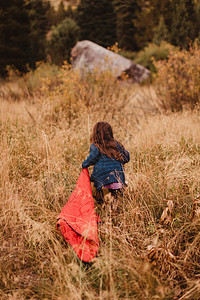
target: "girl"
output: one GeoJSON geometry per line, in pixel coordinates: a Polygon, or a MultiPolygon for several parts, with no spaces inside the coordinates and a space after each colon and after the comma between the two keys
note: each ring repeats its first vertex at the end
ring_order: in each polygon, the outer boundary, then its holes
{"type": "Polygon", "coordinates": [[[113,131],[110,125],[106,122],[98,122],[94,127],[90,140],[92,143],[89,151],[89,155],[86,159],[82,164],[82,168],[86,168],[90,166],[95,165],[91,177],[91,181],[94,182],[94,186],[96,187],[97,191],[96,197],[97,201],[102,200],[102,188],[108,188],[111,193],[115,195],[118,191],[122,191],[125,185],[125,178],[123,166],[126,163],[130,160],[130,156],[128,151],[124,148],[122,144],[116,141],[113,136],[113,131]]]}

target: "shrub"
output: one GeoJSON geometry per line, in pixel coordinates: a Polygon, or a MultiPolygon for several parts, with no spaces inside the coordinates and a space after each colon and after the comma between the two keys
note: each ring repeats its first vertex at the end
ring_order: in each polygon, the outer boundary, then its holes
{"type": "MultiPolygon", "coordinates": [[[[84,112],[90,115],[94,115],[97,114],[99,119],[117,119],[128,102],[128,94],[130,93],[130,89],[126,89],[121,86],[120,82],[113,77],[110,71],[104,72],[99,72],[98,68],[95,69],[94,73],[87,73],[83,77],[79,71],[72,70],[69,64],[64,64],[60,70],[60,73],[58,79],[59,84],[55,85],[49,94],[49,82],[45,80],[43,83],[43,89],[45,98],[50,98],[56,106],[54,113],[54,117],[56,121],[62,117],[64,117],[70,127],[72,122],[72,121],[80,117],[84,112]],[[123,95],[123,102],[117,100],[123,95]]],[[[123,117],[127,120],[127,116],[123,117]]]]}
{"type": "Polygon", "coordinates": [[[197,42],[191,45],[189,50],[175,51],[172,49],[168,60],[159,61],[154,63],[157,69],[156,88],[162,102],[164,109],[169,109],[173,111],[179,111],[183,109],[183,106],[186,106],[193,110],[200,101],[199,93],[200,94],[200,49],[197,42]]]}
{"type": "Polygon", "coordinates": [[[64,61],[66,61],[70,62],[70,55],[72,47],[75,45],[78,39],[79,35],[79,28],[75,21],[69,18],[66,18],[62,23],[55,27],[53,27],[52,31],[51,38],[48,44],[48,52],[51,58],[52,62],[58,65],[62,65],[64,61]]]}
{"type": "Polygon", "coordinates": [[[135,62],[142,65],[147,68],[152,72],[155,73],[156,71],[155,65],[154,62],[160,60],[162,60],[168,58],[170,51],[173,47],[173,46],[165,42],[161,42],[160,46],[152,43],[150,44],[137,54],[135,58],[135,62]]]}
{"type": "Polygon", "coordinates": [[[126,58],[134,61],[136,56],[136,53],[131,51],[126,51],[122,50],[124,51],[120,51],[120,53],[118,53],[126,58]]]}
{"type": "Polygon", "coordinates": [[[43,85],[44,81],[48,82],[49,84],[49,88],[50,88],[55,85],[56,85],[58,79],[58,75],[60,71],[58,66],[57,66],[53,64],[41,62],[36,63],[36,69],[33,71],[28,72],[25,76],[21,79],[22,85],[24,84],[29,94],[32,95],[36,93],[40,94],[42,89],[43,89],[43,85]]]}
{"type": "Polygon", "coordinates": [[[52,89],[56,85],[58,84],[58,76],[60,71],[57,65],[41,62],[37,62],[35,70],[31,70],[21,77],[18,71],[11,68],[7,68],[8,72],[8,77],[6,81],[1,82],[0,90],[0,94],[4,99],[8,100],[19,100],[24,98],[28,99],[31,96],[38,96],[42,94],[44,87],[44,82],[48,85],[48,89],[52,89]]]}

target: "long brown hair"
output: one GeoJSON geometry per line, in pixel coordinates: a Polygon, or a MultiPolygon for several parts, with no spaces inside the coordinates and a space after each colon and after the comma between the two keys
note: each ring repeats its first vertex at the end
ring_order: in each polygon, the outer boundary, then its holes
{"type": "Polygon", "coordinates": [[[121,155],[120,151],[117,146],[117,142],[122,148],[124,146],[119,142],[114,139],[113,135],[113,131],[111,125],[106,122],[97,122],[94,127],[90,139],[91,143],[92,142],[98,147],[100,152],[110,157],[110,158],[114,158],[118,160],[121,159],[123,160],[122,153],[121,155]]]}

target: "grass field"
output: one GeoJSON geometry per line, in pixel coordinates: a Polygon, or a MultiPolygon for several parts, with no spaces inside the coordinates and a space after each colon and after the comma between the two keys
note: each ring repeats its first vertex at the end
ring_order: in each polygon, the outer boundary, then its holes
{"type": "Polygon", "coordinates": [[[195,300],[200,299],[200,197],[200,115],[198,109],[191,111],[184,110],[180,113],[164,113],[160,108],[153,86],[136,86],[128,87],[100,78],[96,81],[81,85],[74,75],[68,75],[57,90],[50,85],[34,93],[22,93],[15,101],[9,93],[3,95],[0,104],[0,194],[1,198],[0,205],[0,299],[82,299],[188,299],[195,300]],[[115,138],[121,141],[130,152],[131,160],[126,166],[126,175],[127,185],[124,197],[119,200],[114,209],[108,198],[102,208],[95,204],[103,222],[99,226],[100,249],[98,256],[89,264],[82,263],[56,230],[57,217],[74,188],[81,169],[81,164],[88,153],[90,133],[95,123],[101,120],[106,120],[113,126],[115,138]]]}

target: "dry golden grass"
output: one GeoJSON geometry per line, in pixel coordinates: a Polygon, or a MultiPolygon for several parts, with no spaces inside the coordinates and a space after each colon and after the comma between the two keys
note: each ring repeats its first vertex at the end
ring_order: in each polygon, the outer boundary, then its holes
{"type": "Polygon", "coordinates": [[[200,188],[200,133],[199,126],[200,116],[198,111],[164,115],[156,109],[150,109],[152,101],[156,101],[150,92],[152,87],[141,87],[135,86],[131,88],[114,86],[111,80],[103,83],[103,79],[90,83],[87,88],[78,81],[77,86],[73,84],[75,75],[71,75],[73,80],[67,79],[61,87],[50,92],[48,89],[33,98],[15,102],[2,99],[0,103],[0,151],[1,155],[0,172],[0,240],[1,244],[0,277],[0,299],[7,299],[115,299],[200,299],[200,223],[198,217],[191,220],[193,209],[193,202],[197,201],[200,188]],[[98,257],[88,265],[80,261],[69,246],[56,231],[56,219],[74,187],[81,170],[80,164],[88,153],[90,131],[97,120],[106,120],[113,125],[115,135],[126,147],[130,151],[131,161],[126,165],[127,187],[123,198],[113,205],[108,197],[106,203],[102,207],[96,206],[102,220],[99,226],[100,248],[98,257]],[[174,201],[172,220],[164,225],[159,220],[169,200],[174,201]],[[140,96],[136,102],[149,95],[150,103],[146,112],[134,104],[132,94],[140,96]],[[101,103],[97,100],[101,95],[101,103]]]}

